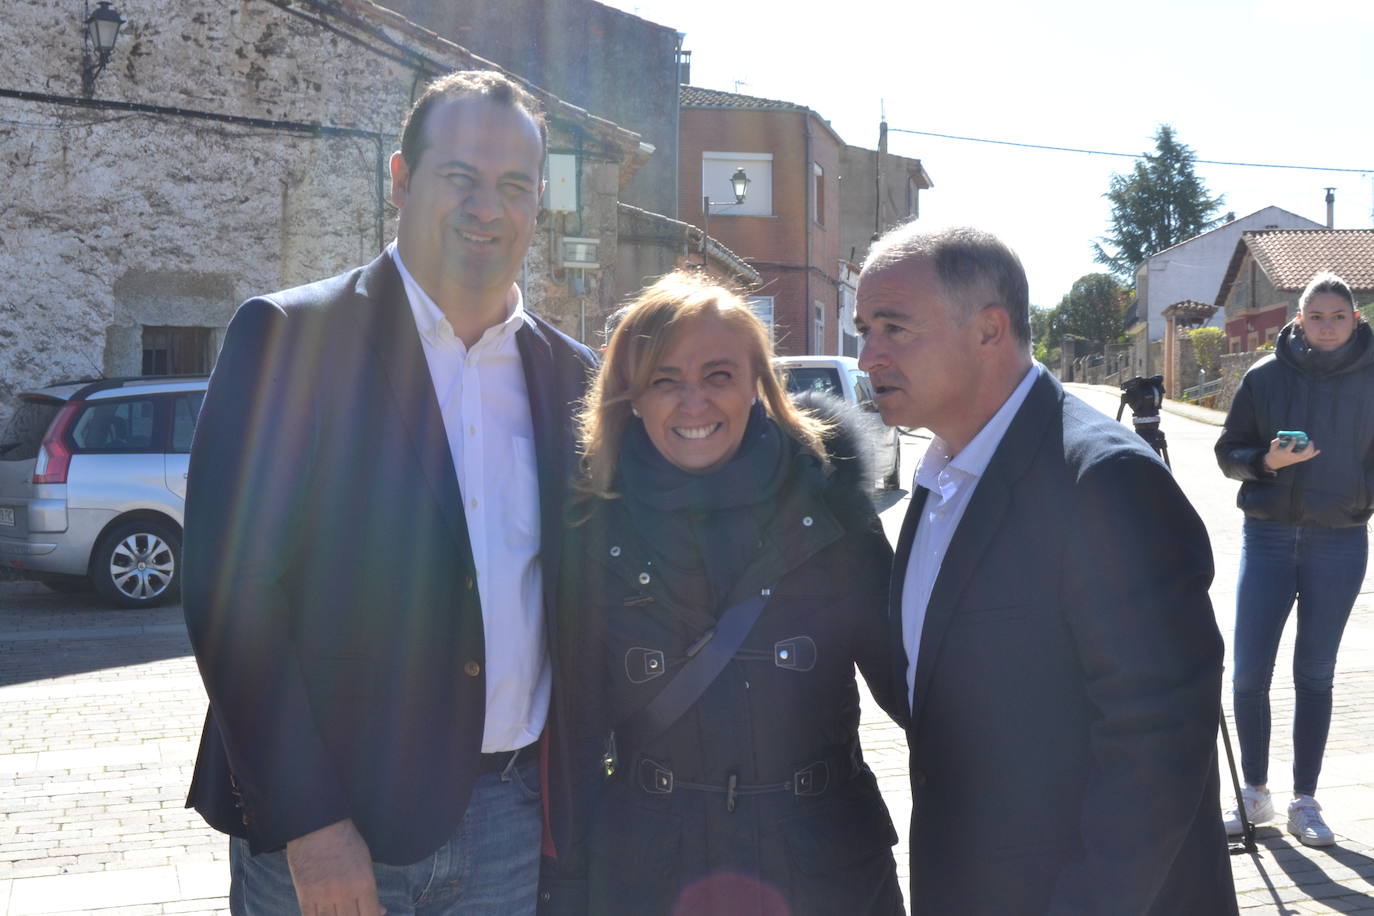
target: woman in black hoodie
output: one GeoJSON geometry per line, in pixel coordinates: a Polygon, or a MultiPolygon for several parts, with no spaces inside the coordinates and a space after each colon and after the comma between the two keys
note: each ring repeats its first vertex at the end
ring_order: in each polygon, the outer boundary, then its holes
{"type": "MultiPolygon", "coordinates": [[[[1296,698],[1293,729],[1293,798],[1288,808],[1288,831],[1311,847],[1335,842],[1314,797],[1331,718],[1334,667],[1341,636],[1364,577],[1368,548],[1366,524],[1374,507],[1374,335],[1360,316],[1348,285],[1332,273],[1316,275],[1300,297],[1298,316],[1279,333],[1274,355],[1257,362],[1245,375],[1214,451],[1226,476],[1243,481],[1237,503],[1245,514],[1234,645],[1234,709],[1245,783],[1244,801],[1251,823],[1263,823],[1275,816],[1267,785],[1270,726],[1269,687],[1283,629],[1296,597],[1298,624],[1293,670],[1296,698]],[[1300,431],[1309,438],[1280,436],[1279,431],[1300,431]]],[[[1227,813],[1227,831],[1236,835],[1243,829],[1237,810],[1227,813]]]]}

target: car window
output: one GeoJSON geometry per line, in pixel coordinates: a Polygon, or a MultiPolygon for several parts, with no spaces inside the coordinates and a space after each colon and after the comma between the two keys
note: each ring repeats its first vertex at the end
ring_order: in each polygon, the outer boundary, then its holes
{"type": "Polygon", "coordinates": [[[34,459],[38,454],[44,435],[62,406],[60,401],[45,398],[41,399],[25,399],[21,401],[17,411],[13,414],[4,432],[0,437],[0,460],[15,461],[34,459]]]}
{"type": "Polygon", "coordinates": [[[854,372],[851,377],[856,393],[857,402],[861,405],[866,405],[872,403],[874,395],[870,379],[866,373],[862,372],[854,372]]]}
{"type": "Polygon", "coordinates": [[[199,410],[204,397],[204,391],[194,391],[176,395],[173,402],[172,437],[170,451],[176,453],[189,453],[199,410]]]}
{"type": "Polygon", "coordinates": [[[156,403],[154,397],[104,400],[91,402],[82,410],[71,432],[72,443],[77,450],[89,452],[146,452],[153,448],[155,427],[156,403]]]}
{"type": "Polygon", "coordinates": [[[786,370],[787,374],[787,390],[792,393],[799,393],[813,390],[839,397],[844,397],[837,369],[821,367],[787,366],[786,370]]]}

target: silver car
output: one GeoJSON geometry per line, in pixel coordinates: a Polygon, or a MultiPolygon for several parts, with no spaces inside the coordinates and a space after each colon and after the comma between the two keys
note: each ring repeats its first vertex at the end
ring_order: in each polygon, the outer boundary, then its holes
{"type": "Polygon", "coordinates": [[[162,376],[60,384],[20,394],[18,408],[0,438],[0,565],[15,568],[61,592],[93,587],[108,602],[125,607],[151,606],[177,597],[186,475],[195,422],[207,383],[206,376],[170,377],[162,376]]]}
{"type": "Polygon", "coordinates": [[[900,442],[898,428],[883,425],[878,415],[871,384],[866,373],[859,369],[856,358],[839,356],[787,356],[774,358],[775,366],[784,372],[788,390],[794,393],[817,390],[827,393],[864,412],[870,421],[871,463],[876,483],[885,489],[895,489],[901,486],[900,467],[900,442]]]}

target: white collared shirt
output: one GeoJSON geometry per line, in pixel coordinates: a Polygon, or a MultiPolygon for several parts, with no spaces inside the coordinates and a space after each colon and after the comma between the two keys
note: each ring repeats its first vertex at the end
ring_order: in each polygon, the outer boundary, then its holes
{"type": "Polygon", "coordinates": [[[956,457],[950,459],[947,444],[936,435],[916,468],[914,487],[925,487],[929,492],[914,537],[903,586],[902,613],[903,641],[908,661],[906,676],[909,702],[913,704],[918,653],[929,600],[946,552],[974,491],[1006,432],[1043,368],[1035,362],[998,411],[956,457]]]}
{"type": "MultiPolygon", "coordinates": [[[[458,480],[476,571],[485,638],[486,711],[482,753],[513,750],[539,739],[549,707],[551,675],[544,628],[538,484],[529,396],[515,334],[526,320],[521,290],[512,283],[507,319],[487,329],[469,351],[435,303],[407,271],[395,242],[388,248],[402,278],[434,386],[458,480]]],[[[455,676],[462,676],[459,657],[455,646],[455,676]]]]}

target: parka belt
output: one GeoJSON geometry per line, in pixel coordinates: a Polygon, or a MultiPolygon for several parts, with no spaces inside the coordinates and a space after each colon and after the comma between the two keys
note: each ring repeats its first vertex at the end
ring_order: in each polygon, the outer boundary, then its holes
{"type": "Polygon", "coordinates": [[[730,774],[724,783],[699,783],[678,779],[671,768],[647,756],[640,756],[636,770],[636,781],[642,790],[651,795],[668,795],[678,791],[693,791],[725,794],[727,811],[734,811],[737,797],[787,792],[797,797],[818,797],[838,787],[852,777],[857,770],[852,756],[847,752],[827,755],[793,771],[790,778],[779,782],[755,784],[739,784],[737,774],[730,774]]]}

